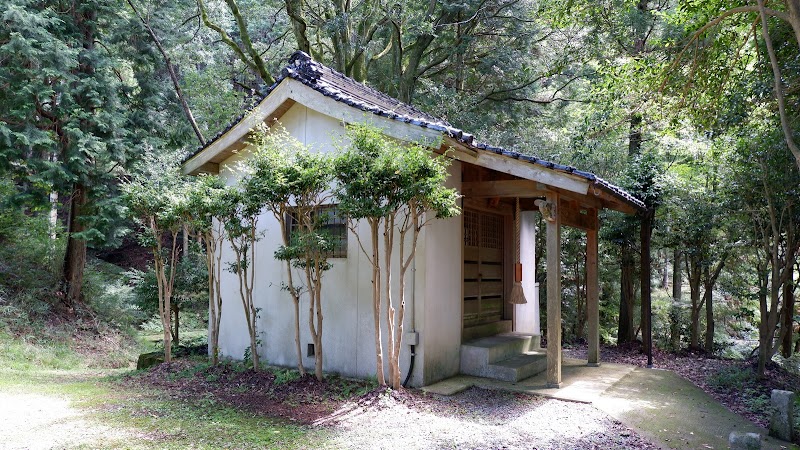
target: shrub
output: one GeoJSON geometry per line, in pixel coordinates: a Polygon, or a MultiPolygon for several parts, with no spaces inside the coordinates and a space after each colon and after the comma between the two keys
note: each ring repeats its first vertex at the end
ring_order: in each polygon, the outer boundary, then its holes
{"type": "Polygon", "coordinates": [[[22,314],[32,320],[46,315],[58,301],[57,290],[65,241],[59,230],[52,230],[47,216],[30,211],[26,212],[9,202],[15,191],[11,183],[3,179],[0,183],[0,291],[0,302],[4,307],[4,314],[0,314],[0,322],[5,322],[4,326],[21,325],[15,318],[22,314]],[[55,240],[50,234],[55,231],[55,240]],[[14,307],[13,312],[8,307],[14,307]]]}
{"type": "Polygon", "coordinates": [[[300,378],[300,374],[298,370],[291,369],[287,368],[279,368],[275,367],[270,369],[275,376],[274,385],[280,385],[287,384],[300,378]]]}
{"type": "Polygon", "coordinates": [[[126,272],[114,265],[92,258],[87,263],[84,279],[84,297],[86,305],[90,307],[100,321],[117,329],[132,333],[134,328],[140,325],[146,318],[145,313],[136,305],[133,285],[126,272]]]}
{"type": "MultiPolygon", "coordinates": [[[[204,255],[194,250],[189,257],[184,258],[178,263],[172,302],[178,309],[180,316],[179,331],[205,328],[208,311],[208,281],[204,255]]],[[[158,291],[155,272],[151,267],[146,271],[130,271],[127,275],[132,280],[133,288],[133,301],[148,320],[141,322],[142,330],[157,332],[162,331],[160,319],[158,317],[158,291]]]]}
{"type": "Polygon", "coordinates": [[[736,366],[726,367],[714,374],[708,377],[708,383],[713,387],[724,390],[739,391],[743,391],[753,384],[757,382],[757,376],[751,367],[743,368],[736,366]]]}

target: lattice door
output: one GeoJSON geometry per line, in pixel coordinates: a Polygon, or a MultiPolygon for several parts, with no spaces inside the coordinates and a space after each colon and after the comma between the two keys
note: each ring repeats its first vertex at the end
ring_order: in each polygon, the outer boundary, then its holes
{"type": "Polygon", "coordinates": [[[464,215],[464,328],[495,322],[502,320],[504,302],[503,257],[503,216],[471,210],[465,210],[464,215]]]}

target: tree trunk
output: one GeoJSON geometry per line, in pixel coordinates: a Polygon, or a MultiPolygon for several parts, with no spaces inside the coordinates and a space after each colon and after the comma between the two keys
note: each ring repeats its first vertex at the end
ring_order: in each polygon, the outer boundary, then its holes
{"type": "Polygon", "coordinates": [[[771,356],[769,354],[772,343],[772,336],[769,330],[769,315],[767,307],[768,299],[766,292],[759,294],[759,299],[761,318],[759,325],[759,345],[757,369],[757,375],[762,378],[766,369],[766,363],[771,356]]]}
{"type": "Polygon", "coordinates": [[[392,254],[394,239],[394,224],[393,217],[391,214],[384,219],[384,297],[386,301],[387,339],[387,348],[389,351],[389,373],[390,381],[394,379],[396,366],[393,353],[394,344],[395,322],[395,313],[396,311],[393,300],[391,280],[392,254]]]}
{"type": "Polygon", "coordinates": [[[315,303],[317,325],[317,330],[314,335],[315,347],[315,376],[318,381],[323,381],[323,345],[322,332],[323,318],[322,314],[320,293],[317,291],[315,303]]]}
{"type": "Polygon", "coordinates": [[[796,42],[800,47],[800,0],[786,0],[786,4],[789,15],[789,21],[795,35],[796,42]]]}
{"type": "Polygon", "coordinates": [[[374,336],[376,351],[376,376],[378,384],[382,386],[386,384],[383,368],[383,361],[382,342],[380,318],[381,304],[381,272],[379,250],[378,221],[370,218],[369,223],[371,234],[373,271],[372,276],[373,302],[374,336]]]}
{"type": "Polygon", "coordinates": [[[68,238],[63,267],[62,284],[62,291],[64,295],[62,301],[69,314],[74,313],[74,305],[81,300],[81,295],[86,258],[86,241],[75,237],[75,234],[83,232],[85,228],[81,221],[81,216],[88,201],[87,189],[83,184],[77,183],[73,186],[73,191],[70,201],[70,209],[68,223],[68,238]]]}
{"type": "MultiPolygon", "coordinates": [[[[774,93],[779,113],[780,120],[785,142],[793,155],[798,168],[800,168],[800,149],[794,139],[794,133],[789,116],[787,112],[785,93],[783,82],[784,78],[781,73],[781,67],[776,54],[768,28],[768,17],[765,11],[765,0],[756,0],[760,10],[762,35],[767,53],[769,58],[774,80],[774,93]]],[[[795,5],[790,5],[790,13],[797,14],[796,9],[792,12],[792,8],[796,8],[796,3],[795,5]]],[[[798,33],[795,23],[792,23],[795,32],[798,33]]]]}
{"type": "Polygon", "coordinates": [[[784,310],[782,327],[783,329],[783,338],[781,352],[782,355],[785,359],[791,357],[793,349],[793,330],[795,302],[794,293],[794,287],[791,279],[783,285],[784,310]]]}
{"type": "Polygon", "coordinates": [[[634,340],[634,324],[633,326],[635,296],[634,295],[634,281],[635,261],[632,248],[628,245],[621,245],[621,292],[618,331],[618,344],[629,343],[634,340]]]}
{"type": "Polygon", "coordinates": [[[681,338],[680,332],[681,328],[681,298],[682,294],[681,257],[681,253],[676,248],[673,252],[673,260],[672,265],[673,269],[672,276],[672,303],[670,313],[670,325],[671,347],[673,351],[679,350],[681,338]]]}
{"type": "MultiPolygon", "coordinates": [[[[298,370],[301,375],[305,375],[305,369],[302,360],[302,353],[300,337],[300,303],[298,298],[293,295],[294,316],[295,328],[295,349],[298,362],[298,370]]],[[[291,267],[287,270],[291,271],[291,267]]]]}
{"type": "MultiPolygon", "coordinates": [[[[690,336],[690,341],[689,348],[692,350],[699,350],[700,318],[699,320],[701,307],[692,307],[691,315],[690,336]]],[[[699,302],[699,298],[697,301],[699,302]]],[[[693,301],[694,304],[694,298],[693,301]]]]}
{"type": "Polygon", "coordinates": [[[171,315],[172,313],[174,318],[173,327],[173,334],[172,332],[173,341],[176,346],[179,345],[179,321],[180,323],[179,314],[179,308],[177,302],[172,302],[171,307],[171,315]]]}
{"type": "MultiPolygon", "coordinates": [[[[705,304],[706,320],[705,349],[706,353],[713,354],[714,351],[713,344],[715,329],[715,325],[713,313],[713,283],[707,283],[705,287],[704,298],[705,304]]],[[[708,268],[705,268],[706,277],[710,276],[708,268]]]]}
{"type": "Polygon", "coordinates": [[[759,339],[760,345],[757,374],[760,378],[764,378],[767,362],[770,361],[774,353],[773,345],[775,332],[778,321],[778,311],[780,292],[782,286],[780,282],[781,278],[778,236],[774,236],[771,243],[767,244],[769,257],[770,270],[769,281],[769,298],[763,297],[760,302],[761,318],[760,335],[759,339]]]}
{"type": "Polygon", "coordinates": [[[308,26],[303,12],[304,0],[285,0],[285,7],[292,24],[293,31],[298,48],[300,50],[308,54],[311,53],[310,43],[307,36],[307,30],[308,26]]]}
{"type": "Polygon", "coordinates": [[[198,233],[198,236],[205,245],[205,250],[209,299],[209,334],[208,339],[209,351],[212,365],[217,365],[219,361],[218,341],[219,337],[219,329],[218,316],[220,312],[217,307],[217,297],[215,260],[217,251],[215,238],[212,230],[205,233],[198,233]]]}
{"type": "Polygon", "coordinates": [[[49,215],[49,231],[50,239],[53,244],[51,247],[51,255],[55,248],[54,242],[57,240],[57,232],[59,223],[58,219],[59,195],[57,191],[54,190],[49,193],[50,210],[49,215]]]}
{"type": "Polygon", "coordinates": [[[698,259],[702,257],[695,253],[685,255],[685,262],[690,290],[690,295],[691,303],[690,307],[691,311],[690,324],[690,341],[689,348],[692,350],[699,350],[700,318],[700,314],[704,301],[701,297],[700,290],[702,279],[701,261],[698,259]]]}

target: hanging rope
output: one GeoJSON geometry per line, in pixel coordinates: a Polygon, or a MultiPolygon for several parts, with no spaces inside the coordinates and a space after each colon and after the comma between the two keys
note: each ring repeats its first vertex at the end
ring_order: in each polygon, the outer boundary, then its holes
{"type": "Polygon", "coordinates": [[[521,282],[522,278],[521,249],[521,214],[519,198],[517,196],[516,200],[514,229],[515,245],[515,277],[514,282],[509,300],[509,303],[514,304],[526,304],[527,302],[521,282]]]}

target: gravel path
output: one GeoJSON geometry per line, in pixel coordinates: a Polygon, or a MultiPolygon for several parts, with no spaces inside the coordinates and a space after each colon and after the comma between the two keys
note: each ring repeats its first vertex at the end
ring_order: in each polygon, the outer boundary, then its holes
{"type": "Polygon", "coordinates": [[[367,449],[443,449],[524,449],[657,448],[657,446],[590,405],[549,399],[527,395],[472,388],[450,397],[430,396],[414,393],[379,394],[358,403],[347,403],[331,417],[318,421],[317,425],[332,426],[333,438],[328,448],[367,449]]]}
{"type": "Polygon", "coordinates": [[[57,397],[23,393],[0,393],[0,449],[38,449],[69,448],[103,441],[123,439],[128,435],[124,431],[103,425],[86,419],[83,412],[71,406],[68,400],[57,397]]]}

